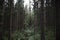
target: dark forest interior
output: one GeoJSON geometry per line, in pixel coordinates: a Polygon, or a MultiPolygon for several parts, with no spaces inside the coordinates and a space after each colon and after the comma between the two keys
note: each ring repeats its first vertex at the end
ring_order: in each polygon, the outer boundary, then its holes
{"type": "Polygon", "coordinates": [[[0,0],[0,40],[56,40],[56,11],[55,0],[0,0]]]}

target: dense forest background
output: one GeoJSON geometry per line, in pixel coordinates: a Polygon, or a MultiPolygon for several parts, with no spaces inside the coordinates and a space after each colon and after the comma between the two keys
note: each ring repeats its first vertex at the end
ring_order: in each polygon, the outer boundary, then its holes
{"type": "Polygon", "coordinates": [[[56,40],[56,13],[55,0],[0,0],[0,40],[56,40]]]}

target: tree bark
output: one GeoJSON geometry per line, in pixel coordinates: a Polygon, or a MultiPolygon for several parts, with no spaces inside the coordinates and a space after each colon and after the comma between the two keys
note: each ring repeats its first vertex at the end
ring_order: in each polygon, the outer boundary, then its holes
{"type": "Polygon", "coordinates": [[[1,8],[2,11],[0,15],[2,17],[1,20],[0,25],[1,25],[0,29],[1,27],[0,32],[0,38],[1,36],[0,40],[3,40],[4,34],[4,28],[3,30],[4,26],[4,15],[5,11],[4,0],[1,0],[0,2],[1,4],[0,5],[2,9],[1,8]]]}
{"type": "Polygon", "coordinates": [[[41,0],[41,9],[40,18],[41,30],[41,40],[45,40],[45,36],[44,27],[45,26],[44,23],[44,0],[41,0]]]}
{"type": "Polygon", "coordinates": [[[7,6],[9,6],[10,18],[10,22],[9,31],[9,35],[8,40],[11,40],[11,36],[12,30],[12,14],[13,10],[12,12],[13,6],[13,0],[8,0],[9,5],[7,6]]]}

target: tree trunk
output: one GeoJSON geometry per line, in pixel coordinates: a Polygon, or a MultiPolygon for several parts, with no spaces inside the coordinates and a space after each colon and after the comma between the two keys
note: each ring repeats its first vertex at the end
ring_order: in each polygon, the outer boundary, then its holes
{"type": "Polygon", "coordinates": [[[4,15],[5,11],[4,0],[1,0],[0,3],[1,1],[1,5],[0,5],[2,9],[1,8],[2,11],[0,15],[1,19],[0,20],[1,20],[0,25],[0,40],[3,40],[4,34],[4,28],[3,30],[4,26],[4,15]]]}
{"type": "Polygon", "coordinates": [[[13,4],[13,0],[8,0],[9,4],[8,7],[9,5],[9,11],[11,16],[10,17],[10,24],[9,31],[9,35],[8,40],[11,40],[11,36],[12,30],[12,14],[13,4]]]}
{"type": "Polygon", "coordinates": [[[44,27],[45,26],[44,23],[44,0],[41,0],[41,9],[40,18],[41,30],[41,40],[45,40],[45,38],[44,27]]]}

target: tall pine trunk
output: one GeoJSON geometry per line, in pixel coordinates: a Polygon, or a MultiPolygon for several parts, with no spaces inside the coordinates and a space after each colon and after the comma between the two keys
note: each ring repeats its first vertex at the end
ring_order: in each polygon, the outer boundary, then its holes
{"type": "Polygon", "coordinates": [[[0,3],[0,12],[1,10],[0,17],[0,40],[3,40],[4,34],[4,28],[3,30],[4,26],[4,15],[5,11],[4,0],[1,0],[0,3]]]}
{"type": "Polygon", "coordinates": [[[41,30],[41,40],[45,40],[45,36],[44,27],[45,26],[44,23],[44,0],[41,0],[41,9],[40,18],[41,30]]]}
{"type": "Polygon", "coordinates": [[[8,0],[9,4],[9,6],[8,4],[9,8],[10,18],[10,22],[9,31],[9,35],[8,40],[13,40],[11,39],[12,27],[12,14],[13,4],[13,0],[8,0]]]}

